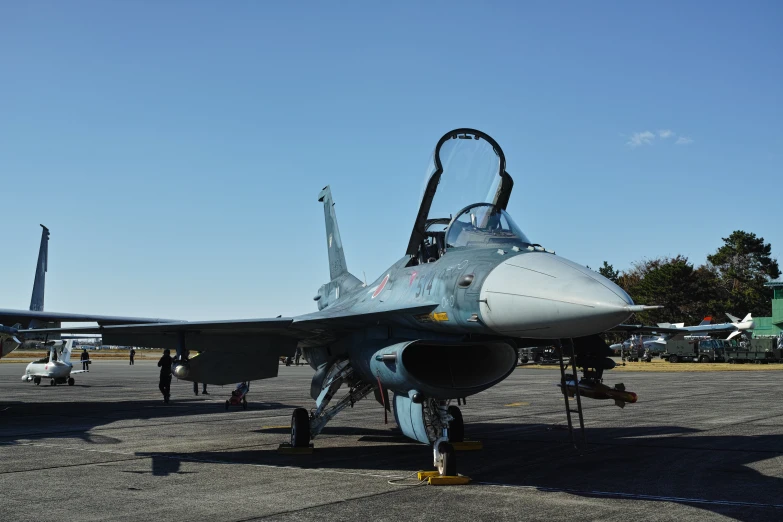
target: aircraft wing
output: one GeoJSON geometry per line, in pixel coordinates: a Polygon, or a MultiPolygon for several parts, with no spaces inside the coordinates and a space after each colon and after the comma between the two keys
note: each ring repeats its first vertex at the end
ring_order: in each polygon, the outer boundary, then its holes
{"type": "Polygon", "coordinates": [[[687,333],[687,330],[673,327],[663,327],[652,325],[638,325],[620,324],[609,330],[609,332],[616,332],[639,333],[644,334],[648,333],[653,334],[666,334],[687,333]]]}
{"type": "Polygon", "coordinates": [[[664,327],[651,325],[633,325],[621,324],[609,330],[611,332],[622,332],[644,334],[661,334],[674,335],[678,334],[683,335],[703,333],[722,332],[730,332],[737,331],[736,325],[729,323],[724,324],[710,325],[677,327],[669,326],[664,327]]]}
{"type": "Polygon", "coordinates": [[[95,322],[101,325],[132,324],[174,322],[173,320],[167,319],[146,318],[81,314],[61,313],[55,312],[39,311],[4,309],[0,309],[0,324],[11,325],[19,323],[26,324],[31,320],[36,320],[46,322],[95,322]]]}
{"type": "Polygon", "coordinates": [[[70,373],[71,375],[81,373],[86,373],[90,371],[88,370],[72,370],[70,373]]]}
{"type": "Polygon", "coordinates": [[[436,308],[437,304],[426,304],[412,307],[379,309],[373,312],[360,314],[338,309],[326,310],[293,318],[281,318],[232,320],[111,325],[88,327],[51,328],[20,330],[19,334],[34,333],[100,334],[104,344],[111,345],[177,349],[182,338],[188,351],[239,352],[287,356],[292,356],[299,342],[320,343],[338,334],[373,324],[389,324],[412,319],[416,316],[429,313],[436,308]]]}

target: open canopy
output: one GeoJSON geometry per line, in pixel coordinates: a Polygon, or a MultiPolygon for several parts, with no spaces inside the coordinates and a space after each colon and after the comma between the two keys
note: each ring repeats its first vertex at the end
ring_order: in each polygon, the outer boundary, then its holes
{"type": "Polygon", "coordinates": [[[501,148],[490,136],[478,130],[462,128],[448,132],[437,143],[427,175],[420,207],[406,253],[411,256],[430,257],[421,255],[422,245],[430,237],[441,235],[447,236],[440,248],[469,245],[480,239],[485,243],[489,240],[488,234],[494,236],[494,241],[514,240],[518,242],[530,243],[505,212],[513,185],[513,180],[505,170],[505,157],[501,148]]]}

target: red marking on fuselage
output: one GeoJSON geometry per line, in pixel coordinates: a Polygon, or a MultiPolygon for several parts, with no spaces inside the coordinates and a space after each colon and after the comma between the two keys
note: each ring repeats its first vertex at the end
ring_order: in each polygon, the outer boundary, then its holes
{"type": "Polygon", "coordinates": [[[411,275],[409,281],[409,286],[411,286],[417,275],[417,273],[415,270],[411,275]]]}
{"type": "Polygon", "coordinates": [[[372,295],[373,300],[375,298],[382,292],[386,285],[389,279],[389,274],[387,274],[382,281],[378,286],[372,295]]]}

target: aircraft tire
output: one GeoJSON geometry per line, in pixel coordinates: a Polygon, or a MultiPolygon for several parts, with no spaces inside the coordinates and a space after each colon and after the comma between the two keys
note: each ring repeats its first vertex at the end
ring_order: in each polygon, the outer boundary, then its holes
{"type": "Polygon", "coordinates": [[[449,439],[450,442],[464,442],[464,423],[462,414],[460,408],[456,406],[449,406],[447,411],[454,419],[450,422],[448,427],[449,439]]]}
{"type": "Polygon", "coordinates": [[[75,379],[72,377],[71,376],[68,380],[68,384],[69,386],[73,386],[75,383],[75,379]]]}
{"type": "Polygon", "coordinates": [[[441,442],[438,449],[440,456],[438,463],[438,472],[443,476],[457,476],[457,466],[456,455],[453,446],[449,443],[445,442],[441,442]]]}
{"type": "Polygon", "coordinates": [[[293,410],[291,424],[291,447],[308,447],[310,442],[310,422],[309,415],[306,409],[302,408],[297,408],[293,410]]]}
{"type": "Polygon", "coordinates": [[[34,380],[34,384],[36,385],[40,385],[41,379],[40,377],[35,377],[34,380]]]}

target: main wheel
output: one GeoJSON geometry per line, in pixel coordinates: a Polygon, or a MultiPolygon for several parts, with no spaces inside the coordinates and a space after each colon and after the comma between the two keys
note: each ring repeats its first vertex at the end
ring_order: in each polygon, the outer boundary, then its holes
{"type": "Polygon", "coordinates": [[[464,442],[464,423],[462,414],[460,408],[456,406],[449,406],[447,410],[449,415],[453,416],[453,420],[449,422],[448,430],[450,442],[464,442]]]}
{"type": "Polygon", "coordinates": [[[671,355],[669,358],[669,362],[673,363],[677,363],[678,361],[678,357],[675,355],[671,355]]]}
{"type": "Polygon", "coordinates": [[[442,442],[438,449],[440,455],[438,461],[438,472],[443,476],[457,476],[457,468],[456,455],[453,447],[450,443],[442,442]]]}
{"type": "Polygon", "coordinates": [[[247,399],[244,397],[243,396],[242,402],[242,406],[244,410],[247,410],[248,402],[247,404],[247,399]]]}
{"type": "Polygon", "coordinates": [[[71,376],[68,380],[68,384],[69,386],[73,386],[75,383],[75,379],[72,377],[71,376]]]}
{"type": "Polygon", "coordinates": [[[310,442],[310,422],[309,415],[306,409],[302,408],[297,408],[292,412],[291,427],[291,447],[308,447],[310,442]]]}
{"type": "Polygon", "coordinates": [[[36,385],[40,385],[41,379],[40,377],[35,377],[34,380],[34,384],[36,385]]]}

